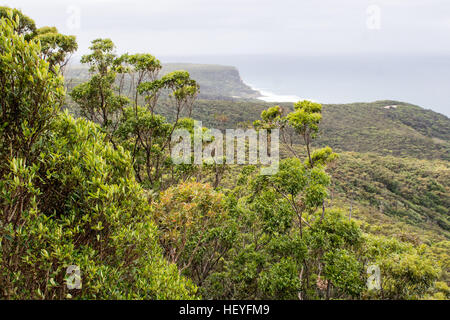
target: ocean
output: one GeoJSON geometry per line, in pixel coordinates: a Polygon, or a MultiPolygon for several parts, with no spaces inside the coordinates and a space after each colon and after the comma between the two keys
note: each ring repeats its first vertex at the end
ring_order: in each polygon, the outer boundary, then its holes
{"type": "Polygon", "coordinates": [[[450,117],[450,56],[418,56],[414,55],[402,56],[361,55],[321,56],[254,55],[241,56],[198,56],[162,57],[162,63],[177,62],[231,65],[237,67],[244,82],[262,93],[262,100],[273,102],[287,102],[308,99],[322,103],[336,103],[369,102],[380,100],[395,100],[411,103],[440,113],[450,117]]]}

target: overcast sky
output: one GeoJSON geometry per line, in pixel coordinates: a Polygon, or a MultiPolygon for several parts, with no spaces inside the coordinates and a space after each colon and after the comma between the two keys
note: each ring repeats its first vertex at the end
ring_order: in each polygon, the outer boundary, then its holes
{"type": "Polygon", "coordinates": [[[54,25],[63,33],[77,35],[81,55],[85,53],[91,40],[101,37],[109,37],[116,43],[119,52],[149,52],[158,56],[250,54],[332,54],[365,53],[402,54],[450,54],[450,0],[380,0],[376,1],[356,0],[160,0],[141,1],[135,0],[60,0],[56,1],[42,0],[18,0],[0,1],[4,5],[19,8],[36,21],[38,26],[54,25]]]}

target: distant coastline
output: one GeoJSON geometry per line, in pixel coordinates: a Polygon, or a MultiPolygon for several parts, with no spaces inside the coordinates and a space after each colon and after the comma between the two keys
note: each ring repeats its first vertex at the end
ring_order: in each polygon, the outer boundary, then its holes
{"type": "MultiPolygon", "coordinates": [[[[405,101],[450,116],[450,93],[448,89],[450,85],[450,60],[448,55],[437,56],[423,55],[380,56],[367,54],[350,55],[330,55],[318,56],[296,55],[292,56],[282,55],[246,55],[200,56],[166,57],[166,62],[182,61],[194,63],[227,65],[236,67],[244,82],[261,92],[262,100],[291,100],[296,96],[317,101],[325,104],[338,103],[347,103],[357,101],[375,101],[384,100],[405,101]]],[[[237,96],[241,94],[232,94],[237,96]]]]}
{"type": "Polygon", "coordinates": [[[295,102],[303,99],[295,95],[280,95],[267,90],[268,89],[263,89],[257,88],[249,83],[245,83],[254,90],[260,93],[260,96],[256,99],[261,100],[267,102],[295,102]]]}
{"type": "Polygon", "coordinates": [[[255,91],[259,92],[260,96],[255,99],[260,100],[267,102],[295,102],[303,100],[307,100],[314,101],[314,99],[306,98],[295,95],[278,94],[268,90],[269,89],[264,89],[258,88],[244,81],[246,85],[247,85],[255,91]]]}

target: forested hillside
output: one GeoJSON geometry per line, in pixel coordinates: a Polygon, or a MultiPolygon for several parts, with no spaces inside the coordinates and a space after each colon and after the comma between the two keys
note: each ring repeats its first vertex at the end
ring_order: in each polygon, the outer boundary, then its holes
{"type": "Polygon", "coordinates": [[[333,190],[339,196],[359,204],[402,222],[428,230],[433,230],[434,235],[446,238],[450,237],[449,211],[450,205],[450,167],[448,161],[436,160],[420,160],[412,158],[402,158],[362,153],[346,152],[341,154],[339,165],[334,166],[332,175],[335,179],[333,190]]]}
{"type": "MultiPolygon", "coordinates": [[[[185,70],[189,72],[192,78],[198,82],[201,87],[198,97],[201,99],[233,100],[240,99],[250,100],[262,96],[259,92],[254,90],[244,83],[240,77],[239,72],[235,67],[218,65],[181,63],[167,63],[162,65],[160,76],[178,70],[185,70]]],[[[87,67],[79,64],[73,63],[67,69],[65,73],[66,84],[71,87],[89,78],[89,71],[87,67]]]]}
{"type": "MultiPolygon", "coordinates": [[[[450,119],[443,115],[407,103],[391,101],[376,101],[378,102],[329,105],[323,105],[323,118],[318,136],[314,144],[318,146],[327,145],[339,151],[374,152],[383,155],[389,155],[403,157],[408,156],[423,159],[437,159],[450,160],[450,119]],[[387,109],[383,108],[394,104],[396,108],[387,109]]],[[[203,121],[205,125],[222,129],[238,126],[243,128],[250,127],[254,119],[258,117],[263,110],[274,105],[273,103],[246,101],[218,101],[200,100],[195,103],[193,117],[203,121]]],[[[163,103],[157,111],[169,118],[173,116],[163,103]]],[[[285,110],[292,110],[292,103],[279,103],[285,110]]]]}
{"type": "MultiPolygon", "coordinates": [[[[200,70],[165,70],[158,59],[149,53],[117,54],[114,42],[107,38],[93,39],[88,53],[82,56],[83,77],[65,79],[63,71],[69,56],[78,48],[74,37],[60,34],[56,28],[37,28],[34,21],[18,10],[0,7],[0,115],[0,299],[276,299],[323,300],[360,299],[450,299],[449,277],[450,135],[449,118],[405,103],[390,101],[336,105],[327,105],[305,100],[278,106],[257,101],[197,100],[203,85],[192,76],[200,70]],[[256,163],[230,164],[222,162],[213,129],[238,128],[254,128],[262,143],[273,146],[272,133],[279,131],[281,160],[267,163],[260,157],[256,163]],[[190,153],[180,161],[178,153],[180,140],[186,143],[188,152],[199,150],[204,157],[198,161],[190,153]],[[195,120],[203,120],[202,127],[197,127],[195,120]]],[[[232,99],[243,92],[253,95],[237,76],[235,68],[224,68],[228,71],[211,77],[208,90],[232,99]],[[244,88],[239,94],[234,91],[235,84],[244,88]]]]}
{"type": "Polygon", "coordinates": [[[261,94],[244,83],[241,78],[239,72],[235,67],[229,66],[215,65],[180,63],[168,63],[163,65],[161,72],[163,74],[178,70],[184,70],[188,71],[192,78],[198,82],[201,88],[199,94],[199,99],[225,99],[229,100],[244,99],[253,99],[261,96],[261,94]]]}
{"type": "MultiPolygon", "coordinates": [[[[339,151],[374,152],[384,155],[407,156],[423,159],[439,159],[450,160],[450,119],[443,115],[417,106],[402,102],[386,100],[373,102],[344,104],[332,104],[323,106],[323,119],[316,145],[327,145],[339,151]]],[[[203,121],[205,125],[219,129],[232,128],[237,126],[245,128],[250,126],[254,119],[258,118],[261,112],[274,104],[255,100],[259,93],[246,86],[241,79],[237,70],[233,67],[209,65],[187,64],[168,64],[163,66],[161,74],[176,70],[187,70],[193,79],[197,80],[200,86],[199,100],[195,102],[193,117],[203,121]],[[245,98],[249,100],[235,100],[239,98],[245,98]]],[[[69,86],[89,77],[87,67],[68,67],[66,74],[66,81],[69,86]]],[[[156,111],[170,119],[174,116],[163,100],[156,111]]],[[[292,109],[292,103],[279,103],[287,111],[292,109]]]]}

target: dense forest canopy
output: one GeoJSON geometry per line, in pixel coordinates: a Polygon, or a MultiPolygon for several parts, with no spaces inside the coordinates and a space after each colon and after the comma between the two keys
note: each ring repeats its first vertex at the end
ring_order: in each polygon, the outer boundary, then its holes
{"type": "MultiPolygon", "coordinates": [[[[17,10],[2,7],[0,11],[0,115],[0,298],[5,299],[403,299],[446,299],[450,298],[449,279],[449,120],[404,103],[394,110],[364,105],[328,106],[305,100],[289,105],[269,105],[248,101],[228,101],[196,100],[201,89],[195,78],[185,70],[162,71],[162,63],[150,53],[117,54],[112,39],[93,39],[89,53],[80,58],[89,70],[89,77],[68,87],[62,74],[69,57],[77,48],[75,37],[61,34],[53,27],[37,28],[33,20],[17,10]],[[184,128],[194,138],[195,120],[204,120],[202,133],[208,134],[212,128],[253,128],[258,131],[279,131],[282,155],[277,172],[272,175],[261,174],[260,165],[228,165],[215,162],[180,164],[172,159],[173,131],[184,128]],[[75,265],[82,273],[75,279],[65,271],[75,265]],[[375,126],[347,131],[345,126],[361,128],[371,118],[375,126]],[[72,290],[73,280],[80,280],[81,285],[72,290]]],[[[213,141],[205,139],[200,142],[205,149],[213,141]]]]}

